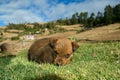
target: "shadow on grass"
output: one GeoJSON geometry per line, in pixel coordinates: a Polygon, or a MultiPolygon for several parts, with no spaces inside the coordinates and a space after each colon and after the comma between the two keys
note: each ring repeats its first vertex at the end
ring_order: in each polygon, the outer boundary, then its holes
{"type": "Polygon", "coordinates": [[[40,77],[32,78],[27,78],[29,77],[25,78],[23,79],[25,80],[67,80],[63,78],[62,78],[59,76],[55,74],[47,74],[45,75],[40,77]]]}
{"type": "Polygon", "coordinates": [[[11,59],[15,58],[17,56],[13,55],[8,55],[4,56],[0,56],[0,65],[4,66],[4,67],[10,63],[11,59]]]}

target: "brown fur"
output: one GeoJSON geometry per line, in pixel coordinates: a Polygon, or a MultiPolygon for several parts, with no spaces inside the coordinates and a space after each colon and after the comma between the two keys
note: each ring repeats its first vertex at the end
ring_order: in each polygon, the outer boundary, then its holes
{"type": "Polygon", "coordinates": [[[0,52],[5,53],[6,52],[10,52],[12,49],[12,45],[8,43],[4,43],[0,45],[0,50],[1,48],[0,52]]]}
{"type": "Polygon", "coordinates": [[[73,51],[75,51],[78,47],[78,46],[74,41],[74,43],[69,40],[70,39],[62,38],[44,38],[46,39],[41,39],[37,41],[34,43],[33,44],[30,48],[28,54],[28,59],[39,63],[53,63],[57,65],[63,65],[69,63],[71,58],[72,58],[73,51]]]}

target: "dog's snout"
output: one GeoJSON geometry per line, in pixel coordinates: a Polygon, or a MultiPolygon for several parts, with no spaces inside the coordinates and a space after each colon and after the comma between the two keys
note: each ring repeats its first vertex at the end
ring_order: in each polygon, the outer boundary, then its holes
{"type": "Polygon", "coordinates": [[[56,65],[59,66],[61,65],[57,63],[56,65]]]}
{"type": "Polygon", "coordinates": [[[60,59],[58,59],[56,65],[58,66],[62,65],[62,60],[60,59]]]}
{"type": "Polygon", "coordinates": [[[58,63],[61,63],[61,59],[58,59],[58,63]]]}

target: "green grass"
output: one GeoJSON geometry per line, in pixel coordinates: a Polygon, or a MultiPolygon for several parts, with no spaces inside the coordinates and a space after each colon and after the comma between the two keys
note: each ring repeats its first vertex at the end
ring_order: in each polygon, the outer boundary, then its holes
{"type": "Polygon", "coordinates": [[[27,57],[27,49],[26,51],[22,51],[20,54],[15,57],[10,57],[0,58],[0,80],[120,80],[120,42],[110,42],[106,43],[89,43],[81,44],[78,50],[74,53],[74,57],[73,61],[68,64],[67,65],[58,67],[54,65],[50,64],[38,64],[34,62],[28,62],[27,57]]]}

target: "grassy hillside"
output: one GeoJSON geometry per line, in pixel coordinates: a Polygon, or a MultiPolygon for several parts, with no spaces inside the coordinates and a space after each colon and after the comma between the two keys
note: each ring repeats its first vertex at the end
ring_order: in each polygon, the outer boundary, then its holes
{"type": "Polygon", "coordinates": [[[90,43],[80,44],[80,46],[78,50],[74,53],[74,57],[73,61],[69,64],[64,66],[59,67],[51,64],[40,64],[40,65],[34,62],[28,62],[27,57],[27,50],[25,51],[20,52],[16,57],[8,57],[0,58],[0,80],[120,80],[120,42],[111,42],[107,43],[90,43]]]}

